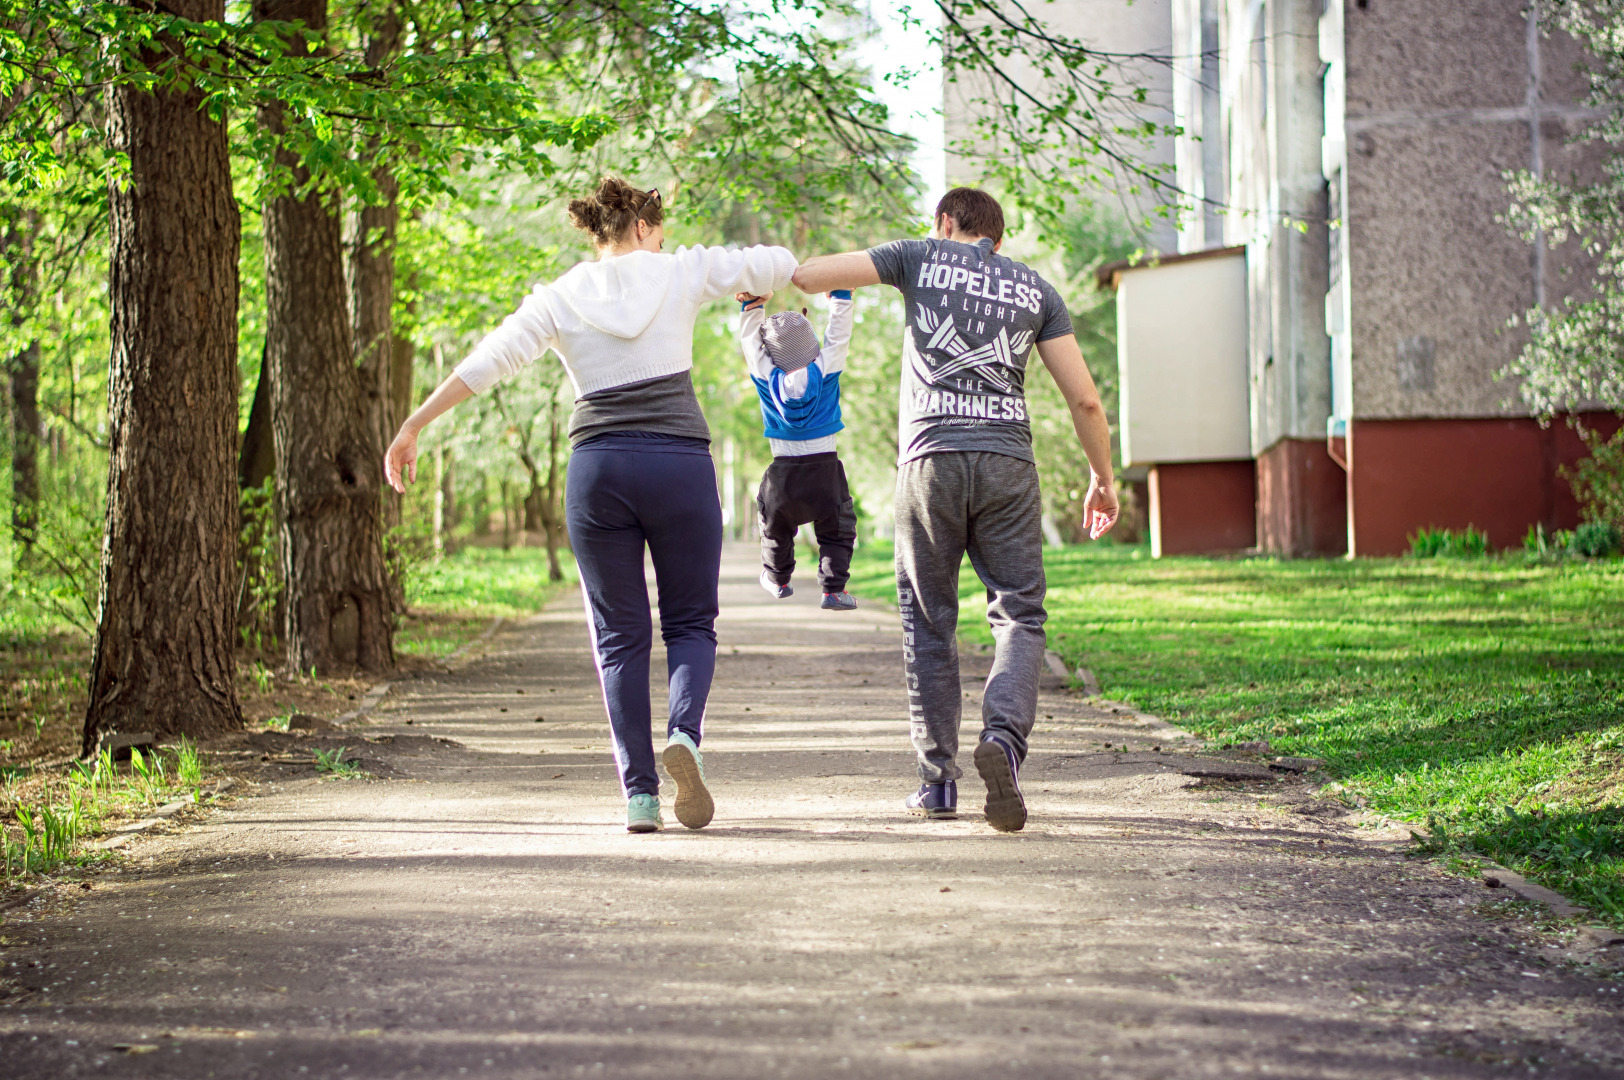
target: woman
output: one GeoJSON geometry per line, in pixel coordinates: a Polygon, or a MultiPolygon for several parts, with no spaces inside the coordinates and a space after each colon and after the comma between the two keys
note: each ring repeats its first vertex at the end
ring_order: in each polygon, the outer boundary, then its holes
{"type": "Polygon", "coordinates": [[[691,381],[693,326],[701,305],[740,291],[761,294],[787,286],[797,261],[785,248],[759,246],[737,251],[694,246],[663,254],[663,211],[659,191],[640,191],[617,177],[604,177],[592,195],[569,203],[570,220],[593,237],[599,259],[579,264],[551,284],[538,285],[501,327],[486,337],[407,421],[386,453],[386,476],[397,491],[414,478],[418,435],[427,424],[465,399],[514,374],[549,349],[558,354],[578,394],[569,430],[572,452],[566,487],[566,519],[586,601],[588,620],[632,832],[653,832],[663,827],[651,730],[648,666],[653,632],[642,566],[645,543],[655,567],[663,637],[668,654],[669,724],[662,760],[677,785],[674,813],[687,828],[703,828],[715,812],[699,755],[704,711],[714,671],[722,522],[706,424],[691,381]]]}

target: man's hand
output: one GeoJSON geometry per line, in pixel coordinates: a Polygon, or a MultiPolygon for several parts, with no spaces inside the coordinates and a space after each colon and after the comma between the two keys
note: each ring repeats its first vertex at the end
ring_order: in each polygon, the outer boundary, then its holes
{"type": "Polygon", "coordinates": [[[1119,515],[1119,506],[1113,481],[1102,481],[1098,475],[1091,472],[1090,483],[1085,499],[1085,523],[1088,527],[1090,539],[1097,540],[1104,536],[1115,524],[1119,515]]]}
{"type": "Polygon", "coordinates": [[[406,483],[415,483],[416,478],[417,446],[417,431],[408,425],[403,425],[386,452],[385,463],[386,480],[399,494],[406,494],[406,483]]]}
{"type": "Polygon", "coordinates": [[[770,292],[765,294],[757,295],[741,291],[736,293],[734,299],[746,308],[762,305],[774,294],[770,292]]]}

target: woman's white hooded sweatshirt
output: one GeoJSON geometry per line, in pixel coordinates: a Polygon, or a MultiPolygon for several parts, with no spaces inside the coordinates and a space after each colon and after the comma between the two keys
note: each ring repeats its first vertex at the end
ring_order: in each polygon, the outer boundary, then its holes
{"type": "Polygon", "coordinates": [[[667,253],[636,251],[578,264],[551,284],[539,284],[497,330],[486,336],[454,370],[474,392],[481,393],[553,349],[560,357],[579,398],[621,386],[685,372],[692,368],[693,329],[700,306],[741,291],[759,295],[786,287],[798,262],[787,248],[760,246],[736,250],[698,246],[667,253]]]}

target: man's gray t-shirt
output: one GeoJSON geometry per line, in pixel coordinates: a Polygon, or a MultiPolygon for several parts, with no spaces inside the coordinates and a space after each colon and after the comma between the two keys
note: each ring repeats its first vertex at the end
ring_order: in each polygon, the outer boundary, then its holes
{"type": "Polygon", "coordinates": [[[1025,370],[1034,343],[1074,333],[1067,307],[1053,286],[1021,263],[994,253],[990,239],[971,245],[949,240],[900,240],[868,250],[882,282],[902,291],[905,311],[898,464],[939,452],[987,451],[1034,461],[1024,393],[1025,370]]]}

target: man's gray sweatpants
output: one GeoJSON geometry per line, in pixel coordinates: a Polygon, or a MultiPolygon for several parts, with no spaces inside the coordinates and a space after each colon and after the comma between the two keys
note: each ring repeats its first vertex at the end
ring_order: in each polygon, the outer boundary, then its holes
{"type": "Polygon", "coordinates": [[[921,457],[899,466],[896,502],[896,566],[912,739],[919,756],[919,774],[926,784],[958,779],[963,773],[956,763],[962,698],[956,642],[959,568],[965,552],[987,590],[989,619],[997,652],[983,696],[983,726],[1006,737],[1023,761],[1033,724],[1046,644],[1040,496],[1036,466],[1019,458],[988,452],[946,452],[921,457]]]}

